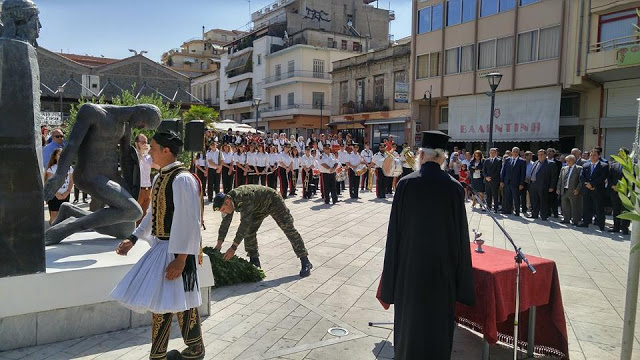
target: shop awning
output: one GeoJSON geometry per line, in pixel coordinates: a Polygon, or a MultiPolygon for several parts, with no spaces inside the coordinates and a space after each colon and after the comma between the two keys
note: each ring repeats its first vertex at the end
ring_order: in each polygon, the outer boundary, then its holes
{"type": "Polygon", "coordinates": [[[364,125],[376,125],[389,124],[404,123],[410,119],[406,117],[401,117],[403,118],[393,118],[383,119],[369,120],[364,122],[364,125]]]}
{"type": "Polygon", "coordinates": [[[252,52],[248,52],[246,53],[241,55],[237,57],[232,58],[226,68],[227,73],[228,72],[245,66],[247,63],[252,54],[252,52]]]}
{"type": "MultiPolygon", "coordinates": [[[[554,86],[544,88],[499,92],[495,96],[493,140],[497,142],[505,141],[509,142],[530,141],[554,141],[559,139],[561,86],[554,86]]],[[[491,98],[483,94],[478,95],[449,97],[448,135],[456,142],[488,141],[490,129],[491,98]]]]}
{"type": "Polygon", "coordinates": [[[236,83],[237,87],[233,96],[233,99],[241,98],[241,97],[245,96],[246,91],[250,81],[250,79],[246,79],[236,83]]]}

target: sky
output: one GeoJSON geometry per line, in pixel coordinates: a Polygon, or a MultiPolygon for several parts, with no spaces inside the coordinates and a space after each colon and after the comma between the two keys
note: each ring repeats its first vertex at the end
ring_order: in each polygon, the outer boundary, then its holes
{"type": "MultiPolygon", "coordinates": [[[[159,0],[33,0],[39,8],[42,27],[38,41],[38,45],[52,51],[115,58],[123,58],[133,55],[128,49],[148,51],[147,57],[155,61],[159,61],[163,52],[179,47],[185,40],[201,36],[203,25],[208,30],[214,28],[245,30],[250,20],[250,13],[274,2],[273,0],[184,0],[177,1],[159,0]]],[[[411,0],[384,0],[379,2],[381,8],[390,8],[396,12],[396,20],[391,22],[390,32],[397,39],[411,35],[411,0]]]]}

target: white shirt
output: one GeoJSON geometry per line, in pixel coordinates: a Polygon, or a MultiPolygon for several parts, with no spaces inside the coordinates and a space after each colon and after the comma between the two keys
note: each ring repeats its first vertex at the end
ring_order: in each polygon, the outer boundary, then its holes
{"type": "MultiPolygon", "coordinates": [[[[149,154],[140,156],[139,166],[140,170],[140,188],[147,188],[151,187],[151,169],[153,165],[153,160],[149,154]]],[[[199,164],[201,166],[205,166],[200,164],[199,164]]],[[[205,160],[198,160],[201,161],[205,160]]]]}
{"type": "Polygon", "coordinates": [[[384,153],[381,153],[379,152],[372,156],[372,161],[375,165],[378,168],[382,168],[384,161],[386,157],[384,153]]]}
{"type": "Polygon", "coordinates": [[[362,160],[362,156],[355,152],[353,152],[348,156],[347,161],[354,167],[356,167],[361,164],[362,160]]]}
{"type": "Polygon", "coordinates": [[[205,153],[204,157],[202,153],[199,153],[196,159],[196,164],[199,166],[204,168],[206,165],[206,155],[205,153]]]}
{"type": "Polygon", "coordinates": [[[235,154],[231,152],[222,152],[222,159],[224,163],[228,165],[229,164],[233,163],[233,162],[235,158],[235,154]]]}
{"type": "Polygon", "coordinates": [[[244,165],[246,164],[246,160],[247,156],[246,153],[235,153],[233,157],[233,161],[237,164],[244,165]]]}
{"type": "Polygon", "coordinates": [[[246,165],[252,166],[256,166],[256,153],[254,152],[247,152],[246,155],[246,165]]]}
{"type": "Polygon", "coordinates": [[[373,151],[369,150],[366,149],[361,151],[361,155],[364,160],[367,164],[371,163],[373,155],[373,151]]]}
{"type": "Polygon", "coordinates": [[[215,167],[210,165],[209,161],[213,162],[216,166],[219,165],[220,150],[216,150],[214,151],[208,150],[206,154],[206,157],[208,168],[217,168],[215,167]]]}
{"type": "Polygon", "coordinates": [[[262,167],[268,167],[269,165],[269,154],[259,152],[255,154],[255,166],[262,167]]]}
{"type": "Polygon", "coordinates": [[[301,159],[300,164],[301,167],[305,167],[309,168],[313,166],[315,159],[311,155],[307,156],[306,154],[299,159],[301,159]]]}
{"type": "Polygon", "coordinates": [[[319,157],[318,161],[319,165],[318,169],[323,173],[330,173],[332,169],[328,169],[323,166],[323,164],[329,166],[327,167],[332,168],[336,162],[336,161],[335,157],[331,154],[329,155],[323,154],[319,157]]]}
{"type": "Polygon", "coordinates": [[[350,156],[348,152],[344,150],[338,150],[337,155],[338,162],[345,165],[348,160],[349,155],[350,156]]]}
{"type": "Polygon", "coordinates": [[[460,164],[465,164],[467,165],[467,169],[469,169],[471,164],[471,161],[466,159],[465,157],[465,159],[460,161],[462,163],[460,164]]]}
{"type": "Polygon", "coordinates": [[[324,144],[322,142],[318,142],[317,145],[319,151],[322,152],[324,147],[324,144]]]}
{"type": "Polygon", "coordinates": [[[289,167],[292,163],[292,157],[285,153],[281,153],[278,158],[278,166],[282,166],[281,162],[284,163],[285,167],[289,167]]]}
{"type": "Polygon", "coordinates": [[[574,164],[573,166],[569,167],[569,171],[566,178],[566,183],[562,186],[566,189],[568,189],[568,187],[572,172],[574,169],[576,165],[574,164]]]}
{"type": "Polygon", "coordinates": [[[280,155],[276,153],[269,153],[268,156],[270,166],[275,166],[279,165],[277,163],[280,155]]]}
{"type": "Polygon", "coordinates": [[[301,158],[299,157],[291,157],[292,162],[292,166],[293,170],[297,170],[300,169],[301,158]]]}
{"type": "MultiPolygon", "coordinates": [[[[70,180],[69,175],[73,175],[73,167],[70,167],[67,176],[63,185],[57,192],[58,194],[62,194],[69,190],[69,186],[70,180]]],[[[58,167],[58,164],[54,164],[54,165],[46,170],[46,171],[49,175],[49,177],[54,176],[56,172],[58,167]]]]}

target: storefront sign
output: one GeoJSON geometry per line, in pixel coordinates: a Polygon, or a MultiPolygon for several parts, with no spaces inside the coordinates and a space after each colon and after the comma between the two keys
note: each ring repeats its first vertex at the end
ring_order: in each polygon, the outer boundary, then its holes
{"type": "MultiPolygon", "coordinates": [[[[559,126],[561,91],[561,86],[506,92],[498,92],[495,97],[493,141],[536,141],[557,140],[559,136],[559,126]]],[[[491,98],[484,94],[472,96],[452,97],[449,100],[449,112],[448,133],[454,141],[487,141],[489,137],[489,129],[491,98]]]]}
{"type": "Polygon", "coordinates": [[[62,121],[60,112],[41,112],[41,125],[61,125],[62,121]]]}
{"type": "Polygon", "coordinates": [[[620,66],[635,65],[640,64],[640,45],[634,45],[632,46],[628,46],[617,49],[616,54],[617,64],[620,66]]]}
{"type": "Polygon", "coordinates": [[[395,85],[395,102],[398,103],[408,103],[409,85],[408,83],[404,82],[396,82],[395,85]]]}

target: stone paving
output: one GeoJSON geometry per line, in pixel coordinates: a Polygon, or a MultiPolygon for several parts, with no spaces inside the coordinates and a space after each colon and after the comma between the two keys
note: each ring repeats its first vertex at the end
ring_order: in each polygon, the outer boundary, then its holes
{"type": "MultiPolygon", "coordinates": [[[[268,277],[262,282],[215,289],[212,293],[211,316],[202,320],[207,359],[393,359],[393,326],[368,327],[368,322],[388,322],[393,320],[393,308],[385,312],[374,297],[382,267],[391,199],[379,200],[372,193],[364,192],[359,201],[346,200],[348,193],[343,192],[342,201],[333,206],[325,205],[318,199],[308,201],[295,197],[287,200],[297,227],[306,243],[314,269],[310,278],[299,279],[299,262],[282,232],[270,217],[264,222],[258,234],[262,265],[268,277]],[[338,326],[349,330],[348,336],[335,337],[327,333],[328,328],[338,326]]],[[[501,216],[502,224],[527,254],[553,259],[558,266],[566,315],[571,359],[619,359],[629,245],[629,237],[562,225],[555,221],[543,222],[521,218],[501,216]]],[[[147,359],[150,345],[150,328],[138,328],[52,344],[21,349],[0,353],[0,360],[17,359],[147,359]]],[[[456,328],[452,359],[480,359],[482,343],[478,334],[462,328],[456,328]]],[[[468,208],[470,230],[479,229],[488,245],[509,249],[510,245],[489,217],[468,208]]],[[[203,235],[205,245],[213,246],[216,242],[220,215],[207,206],[205,221],[207,228],[203,235]]],[[[498,345],[491,348],[491,359],[510,359],[511,351],[498,345]]],[[[169,348],[184,348],[178,329],[174,326],[169,348]]],[[[239,222],[236,216],[223,249],[228,248],[239,222]]],[[[636,342],[635,357],[640,359],[640,343],[636,342]]],[[[241,245],[238,255],[244,256],[241,245]]],[[[635,338],[640,336],[639,326],[635,338]]]]}

